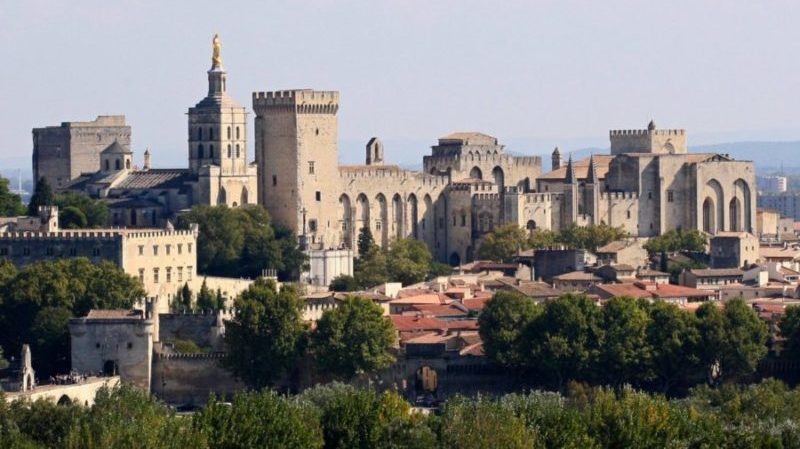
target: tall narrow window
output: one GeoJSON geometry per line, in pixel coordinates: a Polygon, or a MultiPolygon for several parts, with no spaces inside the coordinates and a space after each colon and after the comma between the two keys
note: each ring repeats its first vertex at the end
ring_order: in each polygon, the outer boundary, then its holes
{"type": "Polygon", "coordinates": [[[231,128],[229,125],[227,128],[227,139],[231,140],[231,128]]]}
{"type": "Polygon", "coordinates": [[[310,174],[314,174],[315,172],[315,165],[314,161],[309,161],[308,164],[308,173],[310,174]]]}
{"type": "Polygon", "coordinates": [[[272,175],[272,185],[275,186],[277,185],[277,177],[276,175],[272,175]]]}
{"type": "Polygon", "coordinates": [[[203,159],[204,157],[204,148],[202,144],[199,144],[197,150],[197,158],[199,159],[203,159]]]}
{"type": "Polygon", "coordinates": [[[239,140],[240,140],[240,129],[238,125],[236,128],[236,139],[239,140]]]}
{"type": "Polygon", "coordinates": [[[236,144],[236,158],[240,158],[240,148],[239,144],[236,144]]]}
{"type": "Polygon", "coordinates": [[[203,140],[203,135],[202,128],[198,128],[197,133],[197,140],[203,140]]]}
{"type": "Polygon", "coordinates": [[[209,158],[214,158],[214,147],[212,143],[210,146],[209,144],[209,158]]]}
{"type": "Polygon", "coordinates": [[[213,128],[209,128],[209,140],[213,140],[214,138],[214,130],[213,128]]]}
{"type": "Polygon", "coordinates": [[[227,149],[227,154],[228,158],[231,158],[232,156],[232,149],[230,144],[228,144],[227,149]]]}

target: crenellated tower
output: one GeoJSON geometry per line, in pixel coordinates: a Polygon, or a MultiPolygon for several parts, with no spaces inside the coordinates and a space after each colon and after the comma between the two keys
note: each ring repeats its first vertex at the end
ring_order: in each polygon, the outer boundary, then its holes
{"type": "Polygon", "coordinates": [[[274,220],[278,223],[289,228],[299,236],[307,236],[306,241],[313,247],[328,248],[338,246],[339,222],[336,215],[339,204],[338,185],[332,186],[339,178],[337,141],[338,137],[338,123],[339,93],[334,91],[298,90],[253,93],[253,108],[256,114],[255,125],[256,161],[259,168],[259,203],[265,206],[274,220]]]}

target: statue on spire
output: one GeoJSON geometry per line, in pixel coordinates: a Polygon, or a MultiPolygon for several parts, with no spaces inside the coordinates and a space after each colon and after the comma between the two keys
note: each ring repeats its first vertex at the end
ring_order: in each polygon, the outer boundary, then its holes
{"type": "Polygon", "coordinates": [[[221,67],[222,63],[221,58],[221,43],[218,34],[215,35],[212,41],[212,68],[221,67]]]}

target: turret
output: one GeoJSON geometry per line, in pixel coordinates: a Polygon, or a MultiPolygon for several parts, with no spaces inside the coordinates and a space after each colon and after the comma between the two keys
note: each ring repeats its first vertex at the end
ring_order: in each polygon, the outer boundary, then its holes
{"type": "Polygon", "coordinates": [[[384,159],[384,150],[382,142],[376,137],[372,137],[368,142],[366,146],[366,165],[383,165],[384,159]]]}
{"type": "Polygon", "coordinates": [[[149,170],[151,167],[151,154],[147,148],[144,153],[143,168],[143,170],[149,170]]]}
{"type": "Polygon", "coordinates": [[[576,184],[577,182],[573,166],[572,159],[571,155],[570,154],[567,165],[565,178],[564,182],[567,184],[576,184]]]}
{"type": "Polygon", "coordinates": [[[555,147],[554,151],[552,153],[552,170],[556,170],[560,168],[561,166],[561,157],[560,152],[558,147],[555,147]]]}

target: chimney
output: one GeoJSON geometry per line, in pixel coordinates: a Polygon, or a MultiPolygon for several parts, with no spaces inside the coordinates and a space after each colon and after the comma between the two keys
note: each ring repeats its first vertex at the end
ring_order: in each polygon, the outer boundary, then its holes
{"type": "Polygon", "coordinates": [[[144,153],[143,170],[149,170],[151,167],[151,156],[149,150],[150,149],[146,149],[144,153]]]}

